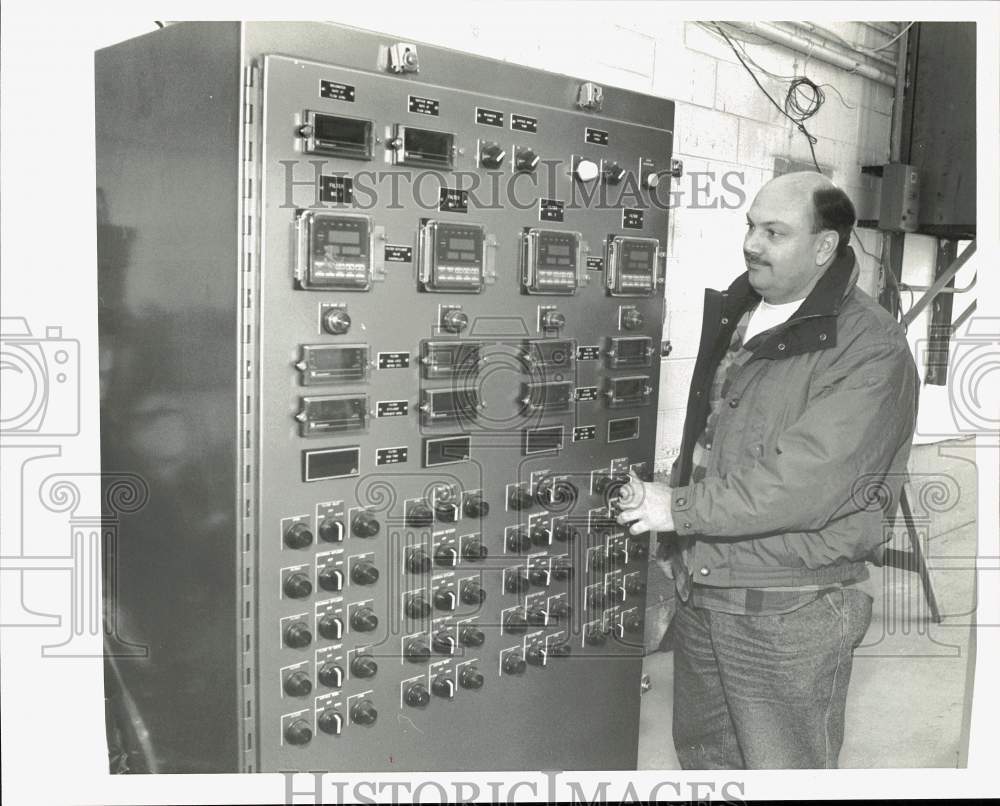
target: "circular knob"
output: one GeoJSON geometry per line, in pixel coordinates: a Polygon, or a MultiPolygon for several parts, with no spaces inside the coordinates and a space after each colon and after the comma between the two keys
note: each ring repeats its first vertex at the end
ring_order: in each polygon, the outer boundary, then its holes
{"type": "Polygon", "coordinates": [[[503,663],[503,670],[506,674],[515,675],[523,674],[526,668],[526,664],[520,653],[512,652],[505,656],[503,663]]]}
{"type": "Polygon", "coordinates": [[[528,577],[531,584],[540,587],[546,587],[549,583],[549,573],[546,569],[537,567],[530,570],[528,577]]]}
{"type": "Polygon", "coordinates": [[[433,594],[434,607],[439,610],[451,611],[455,609],[457,604],[455,591],[444,589],[439,589],[433,594]]]}
{"type": "Polygon", "coordinates": [[[488,555],[488,549],[482,545],[479,539],[470,539],[463,542],[462,555],[464,559],[474,562],[484,560],[488,555]]]}
{"type": "Polygon", "coordinates": [[[623,620],[623,627],[626,632],[631,633],[636,633],[642,630],[643,624],[642,620],[637,613],[629,613],[623,620]]]}
{"type": "Polygon", "coordinates": [[[343,625],[341,620],[337,616],[328,613],[322,616],[317,623],[317,627],[318,631],[323,638],[329,640],[341,640],[343,632],[343,625]]]}
{"type": "Polygon", "coordinates": [[[377,567],[367,560],[363,560],[355,563],[351,571],[351,579],[355,584],[364,585],[370,585],[375,583],[379,578],[379,572],[377,567]]]}
{"type": "Polygon", "coordinates": [[[480,689],[484,683],[484,677],[474,665],[466,665],[460,671],[458,677],[459,685],[467,689],[480,689]]]}
{"type": "Polygon", "coordinates": [[[313,535],[307,524],[300,522],[295,522],[288,527],[284,534],[284,542],[287,547],[295,549],[301,549],[309,546],[313,541],[313,535]]]}
{"type": "Polygon", "coordinates": [[[464,503],[464,511],[466,516],[472,518],[484,517],[489,514],[489,503],[484,500],[480,494],[477,493],[466,496],[464,503]]]}
{"type": "Polygon", "coordinates": [[[410,551],[406,561],[407,570],[411,573],[416,574],[422,574],[430,571],[432,566],[431,559],[423,548],[418,548],[410,551]]]}
{"type": "Polygon", "coordinates": [[[450,567],[454,567],[457,563],[458,557],[458,553],[455,547],[450,545],[440,546],[435,550],[434,559],[435,564],[439,566],[450,567]]]}
{"type": "Polygon", "coordinates": [[[327,662],[320,666],[317,673],[318,680],[323,685],[329,688],[341,688],[343,680],[343,669],[338,665],[331,662],[327,662]]]}
{"type": "Polygon", "coordinates": [[[295,649],[303,648],[309,646],[312,640],[312,634],[308,627],[304,622],[298,621],[290,624],[286,627],[283,634],[284,642],[288,647],[295,649]]]}
{"type": "Polygon", "coordinates": [[[318,573],[318,582],[321,589],[330,592],[338,592],[342,590],[343,586],[343,575],[340,570],[330,567],[325,567],[318,573]]]}
{"type": "Polygon", "coordinates": [[[320,538],[325,542],[338,543],[343,541],[344,535],[343,522],[334,518],[325,518],[321,523],[318,530],[320,538]]]}
{"type": "Polygon", "coordinates": [[[547,310],[542,314],[541,323],[543,329],[548,330],[558,330],[565,326],[566,320],[565,315],[556,310],[547,310]]]}
{"type": "Polygon", "coordinates": [[[370,699],[364,698],[355,702],[351,708],[351,720],[357,724],[366,725],[371,725],[377,720],[377,711],[370,699]]]}
{"type": "Polygon", "coordinates": [[[650,171],[643,176],[643,185],[648,188],[654,188],[658,186],[660,179],[660,177],[658,173],[654,171],[650,171]]]}
{"type": "Polygon", "coordinates": [[[439,500],[435,502],[434,511],[435,518],[440,522],[449,523],[455,522],[457,518],[457,507],[452,502],[439,500]]]}
{"type": "Polygon", "coordinates": [[[510,572],[505,575],[504,586],[506,592],[519,594],[527,591],[530,587],[530,583],[523,569],[519,569],[514,572],[510,572]]]}
{"type": "Polygon", "coordinates": [[[378,668],[377,663],[371,655],[363,654],[358,654],[353,659],[351,665],[351,671],[353,675],[359,678],[372,678],[377,672],[378,668]]]}
{"type": "Polygon", "coordinates": [[[284,735],[285,740],[290,744],[299,746],[307,744],[311,741],[312,735],[312,729],[308,722],[302,719],[296,719],[285,728],[284,735]]]}
{"type": "Polygon", "coordinates": [[[587,592],[586,602],[588,609],[598,609],[603,606],[605,599],[604,592],[598,588],[592,588],[587,592]]]}
{"type": "Polygon", "coordinates": [[[335,335],[342,335],[348,332],[352,323],[351,318],[345,310],[341,309],[329,309],[322,315],[322,324],[323,328],[328,334],[335,335]]]}
{"type": "Polygon", "coordinates": [[[479,605],[484,601],[487,595],[478,580],[467,580],[462,583],[460,596],[462,603],[469,605],[479,605]]]}
{"type": "Polygon", "coordinates": [[[480,153],[480,162],[482,166],[488,169],[496,169],[501,166],[506,156],[506,152],[498,143],[487,143],[482,146],[480,153]]]}
{"type": "Polygon", "coordinates": [[[618,184],[624,178],[625,170],[615,161],[605,162],[603,172],[604,180],[609,184],[618,184]]]}
{"type": "Polygon", "coordinates": [[[633,308],[623,312],[621,320],[622,326],[627,330],[635,330],[641,328],[644,323],[644,318],[639,310],[633,308]]]}
{"type": "Polygon", "coordinates": [[[287,695],[297,697],[302,697],[308,695],[312,689],[312,685],[311,681],[306,673],[302,671],[295,671],[287,676],[284,681],[283,688],[287,695]]]}
{"type": "Polygon", "coordinates": [[[408,507],[406,515],[406,522],[409,527],[414,528],[425,528],[430,526],[433,522],[433,512],[429,506],[424,502],[415,502],[408,507]]]}
{"type": "Polygon", "coordinates": [[[342,728],[342,716],[336,711],[332,709],[325,709],[317,718],[317,725],[319,729],[325,733],[332,735],[340,735],[342,728]]]}
{"type": "Polygon", "coordinates": [[[606,474],[598,477],[594,484],[594,488],[597,494],[604,496],[606,492],[609,497],[617,494],[619,490],[615,489],[627,484],[629,480],[627,476],[623,476],[619,474],[606,474]]]}
{"type": "Polygon", "coordinates": [[[508,533],[506,545],[508,550],[515,553],[523,553],[531,550],[532,543],[525,527],[519,527],[508,533]]]}
{"type": "Polygon", "coordinates": [[[560,560],[553,564],[551,573],[553,578],[559,581],[564,581],[570,578],[572,574],[572,567],[567,560],[560,560]]]}
{"type": "Polygon", "coordinates": [[[586,644],[594,646],[605,644],[606,639],[606,635],[602,629],[596,625],[591,625],[585,632],[584,639],[586,644]]]}
{"type": "Polygon", "coordinates": [[[299,599],[307,597],[312,593],[313,588],[312,583],[306,574],[300,572],[296,572],[287,576],[282,587],[285,595],[291,598],[299,599]]]}
{"type": "Polygon", "coordinates": [[[461,310],[457,309],[450,309],[442,315],[441,322],[442,328],[447,332],[456,334],[464,331],[468,326],[469,322],[469,318],[467,314],[461,310]]]}
{"type": "Polygon", "coordinates": [[[550,529],[540,523],[536,523],[531,529],[530,534],[530,539],[533,544],[541,547],[549,545],[550,540],[550,529]]]}
{"type": "Polygon", "coordinates": [[[504,621],[504,631],[514,634],[518,634],[526,632],[528,625],[526,618],[519,613],[514,612],[508,614],[504,621]]]}
{"type": "Polygon", "coordinates": [[[526,650],[525,657],[526,662],[536,666],[544,666],[545,662],[546,654],[544,647],[539,644],[533,644],[526,650]]]}
{"type": "Polygon", "coordinates": [[[368,607],[360,607],[355,610],[351,616],[351,625],[352,629],[362,632],[370,632],[375,630],[378,625],[378,618],[372,609],[368,607]]]}
{"type": "Polygon", "coordinates": [[[459,640],[462,645],[474,647],[482,646],[485,641],[485,634],[477,627],[471,624],[466,624],[461,627],[459,631],[459,640]]]}
{"type": "Polygon", "coordinates": [[[448,699],[453,699],[455,691],[455,682],[444,674],[439,674],[433,680],[431,686],[433,693],[438,696],[448,699]]]}
{"type": "Polygon", "coordinates": [[[372,537],[378,533],[380,529],[380,524],[373,514],[363,510],[355,513],[351,519],[351,531],[355,536],[365,538],[372,537]]]}
{"type": "Polygon", "coordinates": [[[404,700],[406,704],[412,707],[423,707],[427,705],[430,700],[430,695],[425,686],[421,683],[413,683],[406,687],[404,695],[404,700]]]}
{"type": "Polygon", "coordinates": [[[571,608],[568,602],[564,599],[556,599],[551,602],[549,606],[549,614],[550,618],[561,619],[568,619],[571,611],[571,608]]]}
{"type": "Polygon", "coordinates": [[[599,166],[591,160],[585,159],[580,159],[577,163],[574,169],[575,176],[579,181],[588,182],[597,179],[600,173],[599,166]]]}
{"type": "Polygon", "coordinates": [[[560,521],[555,524],[553,532],[554,539],[559,542],[570,542],[576,540],[579,534],[577,529],[564,521],[560,521]]]}
{"type": "Polygon", "coordinates": [[[540,161],[540,157],[531,148],[524,148],[517,151],[515,157],[515,169],[520,172],[533,172],[540,161]]]}
{"type": "Polygon", "coordinates": [[[528,624],[534,626],[544,626],[547,621],[547,615],[544,609],[540,607],[533,607],[528,610],[527,619],[528,624]]]}
{"type": "Polygon", "coordinates": [[[511,487],[508,497],[508,501],[511,508],[517,510],[529,509],[533,503],[533,497],[530,491],[524,487],[521,486],[511,487]]]}
{"type": "Polygon", "coordinates": [[[410,596],[406,601],[405,610],[408,617],[415,619],[425,618],[431,613],[431,605],[427,602],[422,593],[410,596]]]}
{"type": "Polygon", "coordinates": [[[455,646],[455,639],[447,629],[443,629],[436,632],[432,639],[432,647],[435,652],[444,655],[450,655],[454,654],[455,646]]]}
{"type": "Polygon", "coordinates": [[[431,656],[431,652],[425,640],[417,638],[407,640],[404,647],[404,655],[407,660],[414,663],[419,663],[428,661],[431,656]]]}

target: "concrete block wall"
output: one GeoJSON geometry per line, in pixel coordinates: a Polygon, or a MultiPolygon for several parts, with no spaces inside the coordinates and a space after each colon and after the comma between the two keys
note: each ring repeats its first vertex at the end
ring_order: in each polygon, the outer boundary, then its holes
{"type": "MultiPolygon", "coordinates": [[[[674,185],[681,195],[668,232],[665,336],[674,348],[662,371],[656,457],[658,469],[666,469],[678,450],[689,381],[697,349],[704,288],[724,288],[744,269],[741,252],[746,212],[757,190],[774,175],[775,156],[812,163],[806,137],[765,98],[724,40],[696,23],[669,19],[654,2],[504,3],[502,15],[490,4],[443,6],[433,15],[396,6],[388,17],[378,6],[339,5],[338,22],[583,78],[676,100],[675,157],[684,161],[686,175],[674,185]],[[740,192],[728,191],[721,181],[725,174],[740,192]],[[707,191],[693,194],[694,182],[707,191]]],[[[823,87],[826,103],[805,125],[817,139],[814,146],[818,162],[851,197],[861,218],[877,218],[878,181],[860,173],[860,166],[888,161],[892,89],[787,49],[763,43],[744,43],[748,53],[759,66],[780,77],[806,76],[823,87]]],[[[851,22],[824,22],[848,40],[873,45],[883,41],[865,25],[851,22]]],[[[855,249],[861,261],[862,287],[874,291],[877,261],[855,249]]],[[[779,104],[783,106],[788,82],[758,73],[758,79],[779,104]]],[[[876,232],[858,231],[866,251],[878,256],[882,241],[876,232]]]]}

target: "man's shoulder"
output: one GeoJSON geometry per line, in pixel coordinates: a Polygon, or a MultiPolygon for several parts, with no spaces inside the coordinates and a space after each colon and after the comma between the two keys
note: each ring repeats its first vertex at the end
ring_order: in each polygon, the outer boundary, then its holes
{"type": "Polygon", "coordinates": [[[909,349],[906,339],[905,331],[895,318],[862,289],[854,287],[845,298],[838,316],[838,343],[846,347],[860,348],[877,344],[892,345],[908,353],[909,349]]]}

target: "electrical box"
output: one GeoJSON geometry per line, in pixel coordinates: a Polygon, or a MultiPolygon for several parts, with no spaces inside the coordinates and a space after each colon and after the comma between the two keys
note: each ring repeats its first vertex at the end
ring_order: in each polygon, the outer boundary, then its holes
{"type": "Polygon", "coordinates": [[[904,232],[915,232],[918,227],[920,208],[920,173],[914,166],[897,163],[890,163],[882,166],[879,229],[887,231],[904,232]]]}
{"type": "Polygon", "coordinates": [[[612,519],[612,486],[590,480],[653,471],[670,183],[644,182],[642,166],[671,164],[673,102],[493,60],[324,23],[184,23],[102,50],[96,56],[97,180],[109,227],[134,232],[127,257],[117,244],[99,243],[103,469],[140,475],[149,486],[149,503],[121,521],[119,543],[107,546],[109,692],[124,692],[142,726],[150,771],[181,772],[630,769],[636,764],[646,568],[650,535],[632,536],[612,519]]]}

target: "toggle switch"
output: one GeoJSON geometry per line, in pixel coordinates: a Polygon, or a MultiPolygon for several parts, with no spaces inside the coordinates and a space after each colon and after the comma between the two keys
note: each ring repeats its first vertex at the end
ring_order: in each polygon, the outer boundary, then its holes
{"type": "Polygon", "coordinates": [[[449,333],[458,334],[462,332],[468,327],[469,321],[469,316],[460,309],[454,308],[442,313],[441,320],[441,325],[442,329],[449,333]]]}
{"type": "Polygon", "coordinates": [[[346,310],[335,308],[330,308],[323,313],[322,320],[322,326],[324,331],[331,335],[342,335],[347,333],[351,327],[352,321],[346,310]]]}

